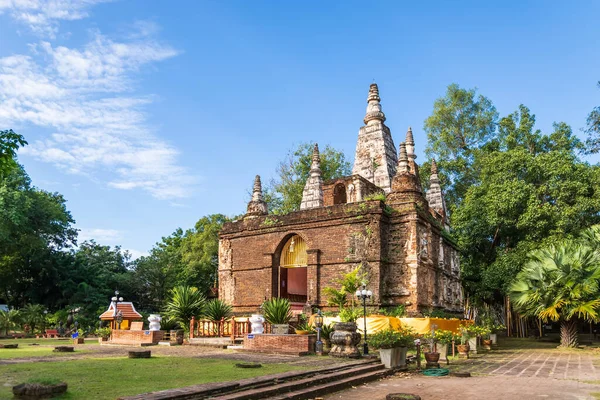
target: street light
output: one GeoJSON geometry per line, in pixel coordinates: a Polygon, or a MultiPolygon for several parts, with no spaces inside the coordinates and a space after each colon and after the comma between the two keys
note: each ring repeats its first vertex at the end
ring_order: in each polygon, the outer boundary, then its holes
{"type": "Polygon", "coordinates": [[[372,292],[366,289],[366,285],[363,282],[362,289],[357,290],[355,294],[358,299],[362,300],[363,308],[364,316],[363,314],[364,326],[364,347],[363,354],[368,355],[367,333],[366,314],[366,300],[372,298],[372,292]]]}
{"type": "Polygon", "coordinates": [[[323,343],[321,339],[321,329],[323,325],[323,317],[320,309],[319,309],[315,318],[314,317],[314,321],[317,331],[317,340],[315,346],[315,351],[317,355],[322,355],[323,353],[323,343]]]}
{"type": "MultiPolygon", "coordinates": [[[[114,303],[113,316],[115,320],[118,324],[118,328],[120,329],[120,325],[123,319],[122,312],[118,310],[118,304],[119,302],[123,302],[123,297],[119,297],[119,291],[115,290],[114,294],[116,295],[111,298],[111,301],[114,303]]],[[[117,329],[117,326],[115,326],[115,329],[117,329]]]]}

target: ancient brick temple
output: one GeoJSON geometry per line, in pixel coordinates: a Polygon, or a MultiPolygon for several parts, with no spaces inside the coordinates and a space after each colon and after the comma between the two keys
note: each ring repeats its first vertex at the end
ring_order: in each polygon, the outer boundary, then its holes
{"type": "Polygon", "coordinates": [[[304,190],[300,210],[286,215],[270,215],[263,199],[260,178],[256,176],[252,198],[242,219],[226,224],[220,234],[219,251],[219,297],[234,306],[234,310],[239,313],[256,311],[263,301],[272,297],[288,297],[298,309],[306,303],[327,309],[327,299],[323,292],[324,287],[335,286],[334,281],[358,266],[366,273],[375,304],[383,307],[403,304],[413,315],[425,309],[436,308],[460,312],[463,300],[460,281],[458,250],[448,233],[449,228],[446,208],[434,161],[432,167],[429,189],[425,195],[421,185],[411,128],[397,151],[381,107],[378,86],[371,84],[364,124],[359,130],[353,175],[324,182],[321,176],[319,152],[315,144],[310,174],[304,190]]]}

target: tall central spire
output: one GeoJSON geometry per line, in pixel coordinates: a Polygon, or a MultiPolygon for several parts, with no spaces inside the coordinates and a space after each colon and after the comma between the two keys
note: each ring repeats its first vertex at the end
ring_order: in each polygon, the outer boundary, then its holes
{"type": "Polygon", "coordinates": [[[361,176],[381,188],[387,193],[391,190],[391,185],[392,179],[396,172],[397,163],[398,159],[397,152],[392,139],[390,130],[384,123],[386,119],[381,107],[378,85],[374,83],[370,85],[367,101],[367,105],[366,114],[364,120],[365,125],[360,128],[356,147],[355,160],[352,173],[361,176]]]}
{"type": "Polygon", "coordinates": [[[364,120],[365,125],[369,125],[371,121],[380,121],[382,124],[386,119],[381,107],[378,87],[376,83],[370,85],[369,93],[367,100],[368,103],[364,120]]]}

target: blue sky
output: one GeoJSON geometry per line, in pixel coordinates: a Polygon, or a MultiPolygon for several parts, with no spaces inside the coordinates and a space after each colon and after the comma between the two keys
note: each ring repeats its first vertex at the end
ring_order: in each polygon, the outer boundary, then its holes
{"type": "Polygon", "coordinates": [[[443,95],[447,85],[454,82],[465,88],[475,88],[493,101],[502,116],[514,111],[523,102],[537,115],[537,127],[548,133],[554,121],[566,121],[579,134],[588,113],[600,103],[600,31],[597,18],[600,13],[600,2],[590,1],[466,2],[335,1],[331,2],[215,1],[0,0],[0,129],[11,128],[24,135],[31,145],[20,152],[20,159],[38,187],[64,194],[83,238],[96,238],[99,243],[122,246],[138,256],[178,227],[190,228],[201,216],[217,212],[229,215],[243,213],[255,173],[268,182],[288,150],[303,141],[314,141],[343,150],[351,160],[364,113],[369,85],[374,79],[379,85],[383,109],[397,145],[410,125],[413,129],[421,162],[426,143],[422,127],[435,99],[443,95]]]}

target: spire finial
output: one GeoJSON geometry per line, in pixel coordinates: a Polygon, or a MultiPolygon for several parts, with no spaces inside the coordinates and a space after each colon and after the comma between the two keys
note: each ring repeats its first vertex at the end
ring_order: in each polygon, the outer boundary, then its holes
{"type": "Polygon", "coordinates": [[[409,125],[406,135],[406,143],[410,145],[414,145],[414,141],[412,129],[409,125]]]}
{"type": "Polygon", "coordinates": [[[437,175],[438,173],[437,163],[436,163],[435,159],[432,159],[431,168],[431,175],[437,175]]]}
{"type": "Polygon", "coordinates": [[[254,182],[253,189],[252,201],[259,201],[263,200],[262,195],[262,187],[261,180],[259,175],[256,175],[255,178],[254,182]]]}
{"type": "Polygon", "coordinates": [[[378,87],[376,83],[372,83],[370,86],[367,101],[368,103],[367,108],[366,115],[364,119],[364,123],[367,124],[371,121],[379,121],[384,122],[386,118],[384,114],[381,109],[380,99],[378,87]]]}
{"type": "Polygon", "coordinates": [[[312,162],[311,169],[310,173],[317,172],[321,173],[320,166],[320,155],[318,145],[316,142],[313,148],[312,162]]]}

